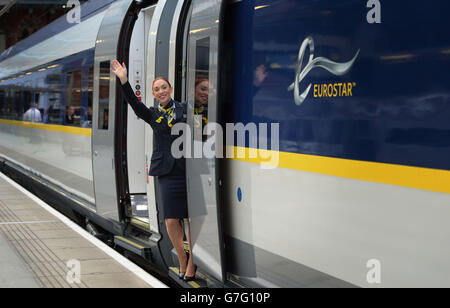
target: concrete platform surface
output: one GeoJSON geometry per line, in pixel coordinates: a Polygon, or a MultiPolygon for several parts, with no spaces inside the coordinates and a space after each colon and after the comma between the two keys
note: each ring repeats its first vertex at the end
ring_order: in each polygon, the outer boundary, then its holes
{"type": "Polygon", "coordinates": [[[127,265],[130,261],[122,257],[116,252],[105,245],[99,248],[97,239],[85,239],[90,235],[86,232],[83,236],[77,231],[37,203],[18,188],[0,173],[0,288],[13,288],[17,287],[36,288],[135,288],[166,287],[151,276],[147,277],[140,271],[127,265]]]}

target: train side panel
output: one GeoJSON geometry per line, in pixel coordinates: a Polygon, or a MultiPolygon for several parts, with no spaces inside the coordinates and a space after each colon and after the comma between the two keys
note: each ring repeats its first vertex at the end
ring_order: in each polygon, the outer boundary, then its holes
{"type": "Polygon", "coordinates": [[[98,30],[105,11],[100,12],[86,17],[82,23],[71,26],[62,31],[51,28],[61,23],[59,20],[34,36],[20,43],[9,51],[9,57],[0,62],[0,148],[4,158],[14,162],[69,192],[85,200],[91,208],[95,210],[92,164],[92,109],[94,72],[93,68],[95,44],[98,30]],[[35,102],[40,113],[40,118],[32,123],[24,116],[35,102]],[[74,111],[73,118],[66,119],[70,108],[74,111]],[[42,41],[36,41],[36,37],[46,38],[42,41]],[[47,33],[57,32],[53,37],[47,33]],[[18,48],[25,49],[17,53],[18,48]]]}
{"type": "MultiPolygon", "coordinates": [[[[224,73],[225,95],[223,102],[226,122],[236,123],[279,124],[279,147],[271,152],[278,155],[277,169],[263,169],[264,159],[230,159],[226,161],[227,184],[226,230],[231,274],[254,285],[303,286],[449,286],[450,282],[446,274],[450,270],[447,261],[450,251],[443,243],[450,234],[450,228],[446,222],[450,200],[449,87],[450,73],[450,39],[446,32],[450,22],[438,13],[450,9],[448,2],[436,1],[431,5],[416,0],[406,4],[382,2],[380,23],[370,23],[372,14],[365,1],[266,1],[263,5],[253,0],[226,5],[224,73]]],[[[269,134],[267,144],[277,144],[275,136],[269,134]]]]}

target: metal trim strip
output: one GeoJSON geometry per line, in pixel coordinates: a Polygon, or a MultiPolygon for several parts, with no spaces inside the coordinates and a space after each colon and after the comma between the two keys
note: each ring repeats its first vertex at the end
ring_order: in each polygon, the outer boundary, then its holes
{"type": "Polygon", "coordinates": [[[178,24],[179,19],[184,2],[185,1],[179,1],[177,5],[173,16],[171,30],[170,29],[169,52],[169,66],[168,79],[171,84],[175,87],[175,75],[176,67],[175,69],[176,63],[176,43],[178,24]]]}

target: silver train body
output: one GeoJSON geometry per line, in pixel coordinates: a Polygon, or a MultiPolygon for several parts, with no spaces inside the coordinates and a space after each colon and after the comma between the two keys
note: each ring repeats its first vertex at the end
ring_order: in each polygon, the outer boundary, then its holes
{"type": "MultiPolygon", "coordinates": [[[[65,16],[0,56],[0,113],[0,170],[14,178],[109,242],[139,255],[152,266],[186,287],[214,286],[275,287],[345,287],[450,286],[449,248],[445,244],[450,235],[450,194],[444,189],[429,189],[424,186],[378,180],[374,177],[365,178],[355,170],[352,159],[315,156],[301,157],[296,152],[269,150],[272,155],[277,155],[280,165],[264,169],[264,159],[204,158],[187,160],[188,201],[194,242],[194,259],[199,266],[200,280],[186,285],[176,279],[176,258],[167,235],[162,217],[157,178],[147,176],[152,150],[153,131],[139,119],[124,101],[117,80],[109,70],[112,59],[127,63],[130,83],[147,107],[155,104],[151,89],[152,79],[165,75],[174,86],[174,99],[194,105],[196,80],[201,76],[208,78],[210,84],[208,112],[208,122],[246,122],[235,115],[241,110],[256,116],[260,111],[255,103],[246,109],[246,101],[233,101],[231,113],[222,97],[230,97],[230,77],[239,73],[227,65],[228,47],[223,41],[232,44],[230,30],[257,27],[246,22],[229,6],[239,6],[240,1],[203,0],[189,1],[162,0],[158,1],[109,0],[90,2],[80,8],[80,23],[69,23],[65,16]],[[23,121],[23,114],[34,100],[44,119],[40,123],[23,121]],[[74,106],[76,122],[69,125],[66,116],[68,105],[74,106]],[[341,171],[324,171],[327,166],[344,166],[341,171]],[[15,97],[11,110],[6,110],[15,97]],[[304,159],[304,169],[298,161],[304,159]]],[[[298,50],[302,41],[276,46],[271,36],[254,38],[243,33],[242,42],[255,40],[254,50],[284,48],[294,54],[291,83],[295,80],[298,50]]],[[[269,1],[265,8],[249,0],[254,15],[273,6],[304,4],[305,10],[315,5],[307,1],[269,1]]],[[[274,104],[273,113],[289,121],[311,120],[278,109],[274,104]]],[[[192,107],[186,116],[192,131],[193,147],[203,141],[195,138],[195,115],[192,107]]],[[[252,61],[244,43],[233,47],[234,53],[242,53],[243,61],[252,61]]],[[[391,174],[406,172],[408,167],[393,163],[391,169],[376,169],[391,174]]],[[[307,101],[296,107],[288,82],[284,89],[291,97],[292,108],[306,108],[307,101]]],[[[339,62],[349,61],[357,52],[353,48],[347,55],[334,57],[339,62]]],[[[272,76],[277,74],[277,59],[267,59],[272,76]]],[[[370,169],[372,163],[362,159],[360,173],[370,169]]],[[[315,140],[308,144],[288,138],[292,143],[314,148],[315,140]]],[[[226,143],[226,150],[237,151],[240,145],[226,143]]],[[[449,171],[442,168],[439,179],[447,179],[449,171]]],[[[280,126],[280,135],[287,134],[286,127],[280,126]]],[[[262,97],[260,106],[271,108],[262,97]]],[[[265,93],[262,83],[256,96],[265,93]]],[[[317,89],[312,88],[309,97],[315,97],[317,89]]],[[[275,117],[267,122],[282,122],[275,117]]],[[[222,141],[215,134],[216,145],[222,141]]]]}

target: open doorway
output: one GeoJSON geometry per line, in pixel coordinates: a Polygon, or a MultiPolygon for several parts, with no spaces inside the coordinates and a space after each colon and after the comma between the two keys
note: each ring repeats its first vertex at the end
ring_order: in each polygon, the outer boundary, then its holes
{"type": "MultiPolygon", "coordinates": [[[[152,179],[148,175],[148,161],[146,155],[146,126],[144,121],[138,118],[130,106],[128,106],[127,133],[127,155],[128,177],[130,200],[129,206],[126,210],[126,214],[130,219],[131,223],[146,230],[151,230],[150,223],[150,218],[153,213],[152,207],[156,207],[154,195],[154,189],[148,192],[148,185],[152,179]]],[[[151,6],[140,11],[134,27],[130,43],[129,64],[128,70],[129,82],[139,100],[143,102],[148,107],[153,106],[153,100],[151,94],[147,95],[146,90],[147,76],[150,72],[148,66],[148,50],[153,17],[156,6],[151,6]]]]}

